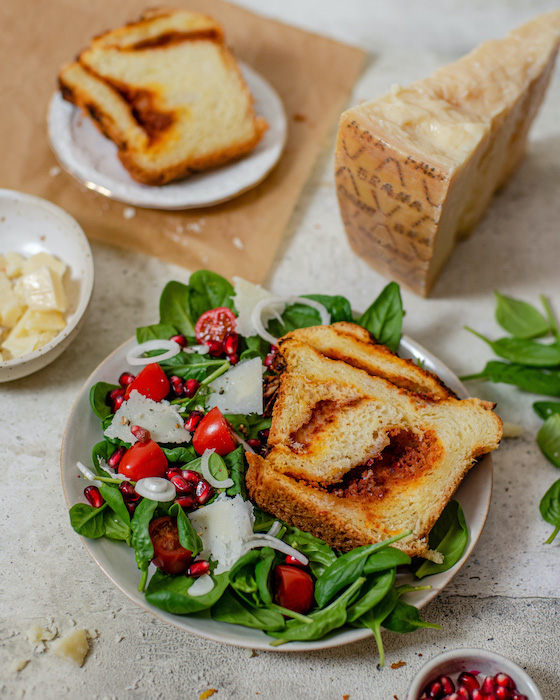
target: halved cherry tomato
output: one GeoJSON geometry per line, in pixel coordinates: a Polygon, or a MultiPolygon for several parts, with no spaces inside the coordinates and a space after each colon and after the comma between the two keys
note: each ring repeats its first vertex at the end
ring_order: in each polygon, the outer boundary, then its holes
{"type": "Polygon", "coordinates": [[[177,525],[175,519],[168,516],[162,516],[151,522],[149,526],[149,534],[154,550],[154,557],[152,560],[156,567],[171,575],[179,574],[187,569],[193,559],[192,553],[180,544],[177,525]]]}
{"type": "Polygon", "coordinates": [[[203,344],[210,340],[216,341],[223,344],[226,335],[230,332],[235,330],[236,322],[236,318],[233,312],[228,307],[218,307],[204,312],[199,318],[195,326],[195,336],[198,342],[203,344]]]}
{"type": "Polygon", "coordinates": [[[300,568],[283,564],[278,564],[274,570],[273,581],[275,602],[279,605],[283,607],[298,613],[305,614],[312,608],[314,600],[314,585],[311,576],[305,571],[300,568]]]}
{"type": "Polygon", "coordinates": [[[156,362],[147,365],[127,387],[124,398],[125,400],[129,398],[131,391],[135,390],[144,396],[155,401],[160,401],[166,397],[170,390],[170,385],[168,379],[160,365],[156,362]]]}
{"type": "Polygon", "coordinates": [[[231,428],[219,409],[215,407],[208,412],[199,422],[194,433],[192,443],[195,450],[198,454],[203,454],[206,449],[214,449],[217,454],[221,456],[225,455],[233,451],[237,447],[237,443],[232,434],[231,428]]]}
{"type": "Polygon", "coordinates": [[[123,475],[134,481],[148,477],[164,477],[168,466],[167,460],[163,452],[157,443],[151,439],[146,442],[137,442],[130,447],[124,454],[119,462],[118,473],[123,475]]]}

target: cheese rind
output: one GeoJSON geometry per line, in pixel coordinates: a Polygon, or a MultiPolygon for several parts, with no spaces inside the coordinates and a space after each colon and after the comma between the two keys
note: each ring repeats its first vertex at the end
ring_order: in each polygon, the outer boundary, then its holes
{"type": "Polygon", "coordinates": [[[527,133],[545,94],[560,42],[560,10],[537,18],[512,32],[504,39],[487,42],[457,62],[439,69],[431,76],[406,88],[395,88],[377,100],[352,108],[341,115],[335,157],[335,177],[341,214],[350,243],[356,252],[380,272],[424,296],[428,294],[458,238],[468,234],[483,216],[495,191],[505,183],[524,155],[527,133]]]}

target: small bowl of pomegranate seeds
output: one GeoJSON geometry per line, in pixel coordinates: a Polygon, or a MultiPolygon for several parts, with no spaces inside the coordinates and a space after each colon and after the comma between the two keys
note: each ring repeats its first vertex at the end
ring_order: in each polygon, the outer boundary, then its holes
{"type": "Polygon", "coordinates": [[[442,653],[424,665],[415,678],[407,694],[407,700],[543,700],[542,696],[534,682],[520,666],[500,654],[482,649],[464,648],[442,653]]]}

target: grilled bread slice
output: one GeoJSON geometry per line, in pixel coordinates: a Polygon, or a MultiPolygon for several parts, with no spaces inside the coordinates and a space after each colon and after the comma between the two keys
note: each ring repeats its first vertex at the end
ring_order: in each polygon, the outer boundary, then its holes
{"type": "Polygon", "coordinates": [[[475,399],[460,400],[451,395],[439,398],[409,391],[340,359],[331,359],[310,345],[292,337],[283,339],[279,344],[283,372],[274,409],[267,457],[247,453],[249,465],[246,480],[250,496],[260,507],[285,521],[322,538],[332,546],[343,551],[409,530],[413,533],[396,545],[411,555],[430,556],[427,536],[440,514],[477,458],[497,447],[501,437],[501,421],[492,410],[493,404],[475,399]]]}
{"type": "Polygon", "coordinates": [[[133,178],[147,185],[161,185],[202,170],[221,165],[248,153],[258,144],[267,128],[265,120],[255,115],[252,96],[233,56],[225,44],[222,27],[209,17],[188,11],[150,11],[138,21],[96,37],[74,62],[63,67],[58,76],[63,97],[81,108],[94,119],[101,131],[117,145],[120,160],[133,178]]]}

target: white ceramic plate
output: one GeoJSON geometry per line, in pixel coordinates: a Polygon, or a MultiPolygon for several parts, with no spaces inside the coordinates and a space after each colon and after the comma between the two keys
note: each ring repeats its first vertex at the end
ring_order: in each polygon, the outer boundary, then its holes
{"type": "MultiPolygon", "coordinates": [[[[84,545],[98,565],[117,587],[139,606],[163,620],[200,637],[237,646],[270,651],[307,651],[332,647],[350,643],[371,636],[370,630],[348,628],[318,641],[304,642],[292,642],[276,647],[270,647],[271,638],[262,631],[212,620],[208,617],[182,616],[167,613],[147,603],[143,594],[137,591],[140,575],[135,562],[134,551],[125,544],[103,539],[82,539],[84,545]]],[[[116,382],[121,372],[127,369],[126,354],[137,342],[132,338],[108,357],[91,375],[80,392],[67,423],[62,447],[61,464],[63,486],[68,506],[83,500],[84,479],[80,477],[75,462],[80,461],[91,467],[91,448],[103,438],[99,421],[89,407],[89,388],[98,381],[116,382]]],[[[488,454],[467,475],[455,497],[461,503],[469,530],[469,542],[462,560],[448,571],[421,580],[423,584],[431,584],[430,590],[408,594],[405,599],[420,609],[434,598],[451,580],[469,556],[482,531],[489,509],[492,487],[492,459],[488,454]]],[[[461,397],[467,396],[465,388],[448,368],[411,339],[403,336],[400,355],[421,360],[426,369],[436,372],[443,381],[461,397]]]]}
{"type": "Polygon", "coordinates": [[[133,180],[118,159],[116,144],[103,136],[91,120],[72,104],[64,100],[58,91],[51,99],[47,116],[49,140],[57,158],[64,168],[87,187],[110,198],[139,207],[175,210],[203,207],[224,202],[254,187],[262,181],[279,160],[285,144],[287,132],[287,121],[281,100],[273,88],[256,72],[244,64],[240,64],[243,74],[255,100],[255,112],[267,120],[269,127],[263,138],[253,151],[238,161],[161,186],[146,186],[133,180]]]}
{"type": "Polygon", "coordinates": [[[64,261],[67,265],[64,281],[69,304],[66,314],[67,326],[51,341],[37,350],[23,357],[0,362],[0,383],[21,378],[41,369],[59,356],[75,337],[79,330],[93,290],[94,274],[93,258],[87,238],[79,225],[69,214],[49,201],[30,195],[10,190],[0,190],[0,255],[9,252],[17,252],[26,258],[38,252],[50,253],[64,261]]]}

